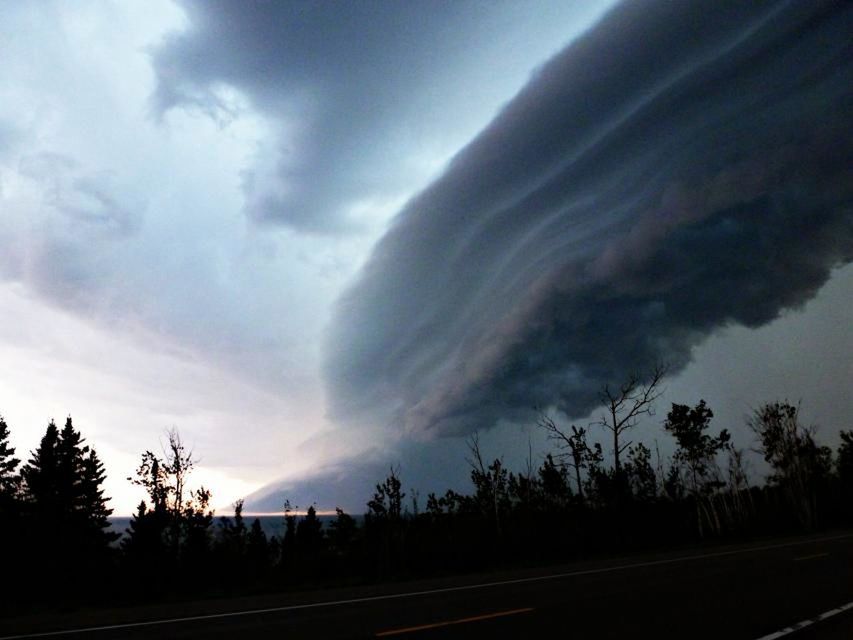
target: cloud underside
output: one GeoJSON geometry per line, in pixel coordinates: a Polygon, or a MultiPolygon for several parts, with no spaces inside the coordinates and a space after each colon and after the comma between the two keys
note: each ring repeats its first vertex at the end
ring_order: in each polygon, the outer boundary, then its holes
{"type": "Polygon", "coordinates": [[[226,124],[242,109],[232,90],[241,93],[252,107],[274,122],[270,135],[242,176],[246,215],[256,223],[284,226],[304,233],[337,234],[358,230],[360,222],[352,218],[352,207],[361,200],[375,198],[404,189],[406,181],[397,173],[407,160],[405,144],[428,118],[414,118],[418,107],[435,106],[428,90],[460,53],[452,34],[469,26],[469,35],[487,8],[470,2],[439,7],[421,3],[353,4],[236,2],[181,0],[191,28],[173,35],[152,52],[158,80],[155,102],[162,112],[176,106],[195,107],[226,124]]]}
{"type": "Polygon", "coordinates": [[[555,406],[572,418],[583,416],[596,406],[598,389],[663,360],[676,373],[689,362],[692,348],[719,327],[734,323],[756,328],[810,299],[827,279],[832,268],[853,258],[853,138],[853,57],[848,35],[853,27],[853,8],[844,3],[636,2],[616,7],[595,27],[547,63],[486,129],[458,154],[442,176],[402,209],[355,283],[339,301],[328,338],[325,370],[332,417],[339,421],[396,423],[412,434],[457,435],[528,415],[534,406],[555,406]]]}

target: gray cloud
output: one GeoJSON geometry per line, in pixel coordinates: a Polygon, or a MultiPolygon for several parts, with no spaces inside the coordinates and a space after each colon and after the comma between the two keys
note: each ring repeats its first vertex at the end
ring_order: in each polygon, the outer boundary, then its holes
{"type": "MultiPolygon", "coordinates": [[[[351,513],[363,513],[377,483],[382,482],[392,467],[399,473],[406,496],[406,507],[412,508],[412,499],[417,498],[420,509],[425,507],[427,496],[431,492],[441,495],[449,488],[459,491],[467,491],[470,486],[470,468],[465,461],[469,453],[463,439],[443,439],[439,441],[412,443],[405,443],[399,449],[388,451],[375,447],[356,457],[348,458],[304,472],[298,477],[271,483],[245,498],[247,511],[266,512],[280,511],[286,499],[303,508],[315,502],[322,511],[340,507],[351,513]]],[[[484,456],[502,457],[513,469],[523,468],[521,456],[512,454],[514,441],[507,433],[500,433],[501,444],[496,445],[493,437],[483,444],[484,456]]],[[[539,464],[539,456],[535,455],[534,463],[539,464]]],[[[526,447],[514,447],[527,453],[526,447]]]]}
{"type": "Polygon", "coordinates": [[[457,155],[443,176],[405,206],[350,290],[339,301],[327,344],[326,374],[332,417],[343,422],[396,421],[415,434],[457,434],[528,415],[532,406],[556,406],[569,416],[582,417],[596,406],[599,387],[662,359],[679,372],[690,360],[692,348],[717,329],[734,323],[756,328],[810,299],[827,279],[832,268],[853,259],[851,108],[853,104],[853,65],[849,41],[853,9],[844,3],[706,3],[631,2],[614,9],[593,29],[552,59],[478,137],[457,155]]]}
{"type": "Polygon", "coordinates": [[[238,108],[221,90],[224,85],[237,88],[279,127],[278,138],[245,173],[246,212],[255,222],[283,224],[302,231],[331,233],[353,230],[358,224],[348,210],[357,200],[410,190],[411,175],[403,169],[414,151],[447,132],[449,111],[454,121],[466,121],[487,99],[473,90],[485,83],[496,85],[517,74],[507,59],[527,59],[540,45],[526,42],[523,51],[497,51],[513,43],[512,35],[528,29],[547,43],[548,21],[561,23],[559,46],[572,34],[573,23],[595,12],[599,3],[556,3],[541,1],[523,8],[507,3],[362,2],[358,3],[248,2],[200,2],[189,0],[182,2],[191,28],[168,39],[153,55],[158,76],[157,107],[162,111],[180,105],[197,108],[226,124],[238,108]],[[465,63],[489,53],[497,54],[474,73],[466,72],[465,63]],[[510,18],[517,13],[531,14],[524,20],[510,18]],[[462,114],[453,104],[465,103],[462,114]],[[503,31],[502,39],[493,37],[496,30],[503,31]]]}
{"type": "Polygon", "coordinates": [[[2,158],[15,144],[19,136],[19,134],[15,127],[0,119],[0,158],[2,158]]]}
{"type": "Polygon", "coordinates": [[[87,172],[71,157],[59,153],[42,152],[21,157],[17,169],[21,175],[34,180],[42,186],[44,204],[59,212],[77,224],[83,224],[104,233],[121,237],[132,233],[139,228],[144,211],[144,204],[133,206],[121,202],[110,187],[110,176],[103,172],[99,173],[87,172]]]}

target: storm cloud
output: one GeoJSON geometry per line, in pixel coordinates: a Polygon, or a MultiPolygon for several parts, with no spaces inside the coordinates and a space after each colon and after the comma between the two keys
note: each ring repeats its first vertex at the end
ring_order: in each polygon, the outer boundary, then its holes
{"type": "Polygon", "coordinates": [[[808,301],[828,278],[832,269],[853,259],[853,143],[850,118],[853,111],[853,8],[845,2],[629,2],[611,11],[596,26],[549,61],[483,131],[455,157],[443,175],[402,209],[352,287],[339,299],[327,341],[325,373],[332,418],[342,422],[396,424],[416,436],[457,435],[528,415],[534,406],[555,407],[570,417],[586,416],[597,404],[599,388],[664,360],[676,374],[690,361],[692,349],[716,330],[727,325],[761,326],[808,301]]]}
{"type": "Polygon", "coordinates": [[[241,108],[234,89],[271,120],[273,131],[243,175],[246,215],[256,223],[280,225],[303,232],[334,234],[356,230],[362,222],[353,209],[409,194],[422,169],[420,154],[432,154],[449,146],[452,153],[482,124],[481,109],[516,90],[530,66],[553,53],[605,3],[569,3],[538,0],[523,7],[509,2],[478,3],[386,2],[335,3],[183,1],[189,28],[174,34],[153,52],[158,84],[155,100],[160,112],[179,106],[199,109],[226,124],[241,108]],[[466,128],[466,137],[458,142],[447,122],[466,128]]]}

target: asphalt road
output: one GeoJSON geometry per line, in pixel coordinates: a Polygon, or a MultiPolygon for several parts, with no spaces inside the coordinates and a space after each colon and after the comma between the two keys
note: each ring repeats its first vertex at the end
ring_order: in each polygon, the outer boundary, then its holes
{"type": "Polygon", "coordinates": [[[669,638],[830,640],[853,637],[853,533],[769,541],[756,544],[628,558],[551,569],[377,587],[272,596],[80,614],[0,623],[0,640],[29,637],[73,638],[81,640],[148,638],[365,638],[532,638],[557,634],[574,638],[669,638]]]}

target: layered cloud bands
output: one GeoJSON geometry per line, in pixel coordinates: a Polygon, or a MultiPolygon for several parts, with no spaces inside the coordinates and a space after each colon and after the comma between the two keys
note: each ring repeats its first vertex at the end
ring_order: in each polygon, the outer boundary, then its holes
{"type": "Polygon", "coordinates": [[[853,28],[853,6],[839,2],[763,3],[709,2],[630,2],[612,11],[593,29],[548,62],[479,136],[457,155],[442,177],[404,207],[351,289],[339,300],[327,347],[326,371],[332,415],[340,421],[398,423],[413,434],[457,434],[526,415],[535,406],[556,406],[571,417],[583,416],[596,406],[599,387],[662,360],[677,371],[689,361],[692,347],[719,327],[735,322],[755,328],[811,298],[834,268],[853,259],[853,122],[853,56],[849,36],[853,28]]]}

